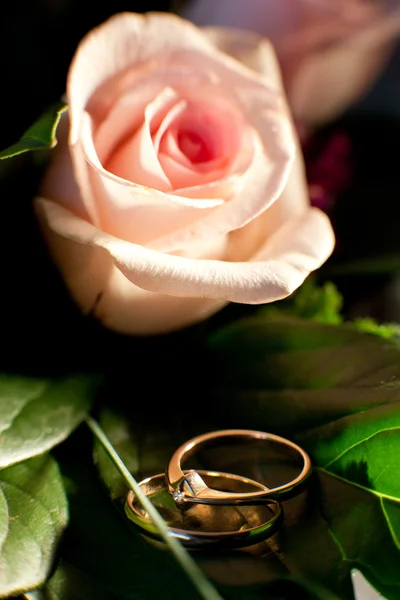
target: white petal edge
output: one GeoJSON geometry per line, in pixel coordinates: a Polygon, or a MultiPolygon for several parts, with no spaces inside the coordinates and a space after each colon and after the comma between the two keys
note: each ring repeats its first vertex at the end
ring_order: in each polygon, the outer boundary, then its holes
{"type": "Polygon", "coordinates": [[[314,208],[292,220],[275,233],[252,261],[232,263],[214,260],[194,260],[162,253],[120,240],[103,232],[51,201],[43,198],[37,198],[36,202],[43,212],[49,227],[60,235],[75,241],[101,248],[108,252],[117,267],[131,283],[147,291],[180,297],[210,298],[249,304],[267,303],[287,297],[302,283],[309,273],[320,266],[331,254],[334,244],[334,236],[329,220],[324,213],[314,208]]]}

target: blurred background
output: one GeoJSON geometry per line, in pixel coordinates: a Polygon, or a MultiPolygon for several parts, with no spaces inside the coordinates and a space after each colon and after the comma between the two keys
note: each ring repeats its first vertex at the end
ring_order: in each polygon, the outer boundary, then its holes
{"type": "MultiPolygon", "coordinates": [[[[47,106],[63,94],[68,67],[78,42],[88,31],[117,12],[126,11],[146,12],[156,10],[165,12],[184,3],[180,0],[124,0],[99,0],[95,2],[88,0],[26,0],[7,4],[7,17],[3,16],[0,21],[0,34],[3,48],[2,57],[2,93],[0,97],[0,147],[3,148],[14,142],[47,106]]],[[[400,115],[400,46],[391,61],[364,101],[353,108],[353,112],[367,111],[400,115]]]]}

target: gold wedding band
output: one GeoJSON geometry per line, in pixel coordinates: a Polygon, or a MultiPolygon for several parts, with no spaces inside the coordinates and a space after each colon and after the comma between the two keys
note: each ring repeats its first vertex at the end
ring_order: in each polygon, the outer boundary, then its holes
{"type": "MultiPolygon", "coordinates": [[[[220,506],[201,504],[193,504],[183,507],[178,506],[169,492],[164,473],[147,478],[138,484],[152,502],[167,524],[171,535],[178,539],[186,547],[192,550],[202,550],[206,549],[223,550],[241,548],[255,544],[268,538],[279,528],[282,518],[282,511],[280,503],[268,498],[261,504],[242,506],[220,506]]],[[[268,493],[268,488],[262,484],[242,476],[227,473],[201,470],[196,473],[202,481],[225,491],[229,494],[242,493],[268,493]]],[[[129,491],[126,501],[126,514],[138,530],[146,536],[161,541],[162,539],[157,528],[141,505],[134,492],[129,491]]],[[[189,475],[186,471],[183,476],[189,475]]]]}
{"type": "Polygon", "coordinates": [[[167,467],[166,478],[168,489],[173,498],[178,505],[190,504],[225,505],[251,505],[287,499],[299,493],[303,488],[305,481],[311,473],[311,462],[307,453],[299,446],[287,439],[270,433],[250,430],[233,429],[212,432],[197,436],[186,442],[175,451],[167,467]],[[210,487],[206,484],[199,471],[189,470],[182,471],[182,465],[187,459],[206,447],[228,444],[233,442],[249,443],[262,442],[269,442],[280,445],[301,461],[301,470],[298,476],[289,482],[274,488],[267,488],[250,491],[227,491],[210,487]]]}

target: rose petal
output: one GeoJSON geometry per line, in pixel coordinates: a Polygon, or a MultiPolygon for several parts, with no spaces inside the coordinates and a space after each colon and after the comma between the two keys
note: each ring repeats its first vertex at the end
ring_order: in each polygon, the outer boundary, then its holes
{"type": "Polygon", "coordinates": [[[282,173],[282,166],[266,159],[263,147],[258,137],[254,131],[254,155],[251,165],[243,175],[237,180],[233,196],[230,200],[195,222],[191,225],[151,241],[148,246],[164,252],[173,252],[195,242],[203,241],[209,238],[218,237],[244,226],[271,206],[284,187],[290,170],[290,162],[287,163],[285,171],[282,173]]]}
{"type": "Polygon", "coordinates": [[[381,8],[373,1],[345,0],[281,0],[270,5],[263,0],[249,0],[245,3],[241,0],[219,0],[215,2],[211,0],[191,0],[184,12],[184,16],[198,25],[203,26],[211,25],[248,30],[269,39],[278,50],[278,55],[282,47],[286,45],[288,39],[307,30],[307,34],[316,37],[316,30],[320,30],[325,38],[336,34],[339,29],[376,16],[381,8]]]}
{"type": "MultiPolygon", "coordinates": [[[[142,64],[152,58],[166,56],[170,52],[182,56],[182,63],[191,63],[192,69],[196,68],[196,52],[203,67],[207,67],[207,59],[212,59],[212,69],[217,76],[219,71],[224,73],[225,82],[246,83],[261,87],[258,80],[251,71],[240,64],[217,52],[215,48],[203,35],[199,29],[190,23],[172,14],[147,13],[143,15],[132,13],[121,13],[112,17],[107,21],[87,34],[80,43],[69,70],[67,85],[67,94],[71,115],[71,125],[70,140],[73,145],[78,140],[82,114],[95,90],[117,73],[122,73],[131,66],[142,64]]],[[[268,100],[273,102],[273,93],[268,100]]],[[[269,93],[265,90],[265,97],[269,93]]],[[[120,90],[117,97],[121,95],[120,90]]]]}
{"type": "Polygon", "coordinates": [[[91,182],[90,172],[86,160],[86,156],[84,151],[84,147],[82,143],[77,143],[72,149],[70,146],[70,155],[73,171],[74,178],[79,188],[80,197],[89,217],[90,221],[97,226],[100,226],[101,222],[100,211],[96,194],[91,182]]]}
{"type": "Polygon", "coordinates": [[[152,292],[181,297],[196,298],[203,297],[250,304],[260,304],[284,298],[295,290],[304,280],[311,271],[319,267],[332,252],[334,238],[330,222],[324,213],[314,208],[287,223],[273,235],[251,262],[232,263],[215,260],[195,260],[161,253],[120,240],[101,231],[51,201],[42,198],[36,200],[50,228],[58,234],[81,243],[103,248],[107,251],[120,271],[134,285],[152,292]]]}
{"type": "Polygon", "coordinates": [[[209,26],[202,29],[205,36],[222,52],[229,55],[243,64],[262,75],[269,76],[274,82],[278,76],[278,90],[282,85],[282,80],[274,49],[270,41],[266,38],[252,31],[238,30],[232,27],[223,27],[209,26]]]}
{"type": "MultiPolygon", "coordinates": [[[[195,118],[192,114],[193,110],[188,107],[188,101],[184,99],[174,106],[165,117],[153,139],[155,151],[159,150],[158,159],[165,173],[174,189],[202,185],[206,183],[219,180],[224,176],[227,169],[227,158],[223,156],[207,163],[193,164],[178,146],[177,138],[182,119],[184,116],[189,122],[193,130],[196,126],[195,118]]],[[[213,114],[216,140],[211,140],[210,144],[216,149],[216,142],[223,143],[226,124],[218,122],[217,115],[213,114]]],[[[201,123],[202,127],[206,128],[207,122],[202,118],[201,123]]],[[[231,153],[236,151],[236,147],[232,147],[231,153]]],[[[241,135],[238,130],[236,136],[241,135]]]]}
{"type": "Polygon", "coordinates": [[[106,327],[125,334],[144,335],[162,334],[181,329],[204,320],[222,308],[226,303],[225,301],[205,298],[182,298],[157,294],[135,287],[115,266],[93,314],[106,327]]]}
{"type": "MultiPolygon", "coordinates": [[[[84,138],[86,159],[96,168],[97,174],[91,169],[91,182],[101,200],[102,223],[111,225],[113,234],[141,243],[160,238],[157,248],[172,251],[181,250],[185,245],[200,242],[208,237],[218,237],[234,229],[242,227],[272,204],[283,190],[290,168],[294,149],[293,134],[282,108],[284,100],[280,82],[274,80],[275,71],[262,77],[219,51],[192,25],[176,17],[153,14],[142,17],[135,15],[125,14],[114,17],[87,36],[81,43],[71,67],[68,82],[68,97],[73,117],[70,141],[75,142],[81,126],[86,127],[82,112],[94,90],[113,74],[132,66],[136,61],[143,62],[159,53],[158,62],[174,63],[207,73],[212,72],[217,80],[224,82],[230,98],[237,99],[249,120],[259,129],[264,148],[256,151],[255,162],[244,176],[241,188],[233,199],[215,209],[204,208],[200,219],[185,212],[174,227],[172,220],[163,227],[162,221],[150,218],[145,231],[141,231],[133,208],[131,216],[126,213],[128,209],[127,186],[119,179],[108,176],[98,166],[98,159],[87,157],[90,143],[88,132],[79,134],[84,138]],[[125,214],[118,215],[114,207],[123,203],[125,207],[125,214]],[[88,73],[88,65],[98,65],[98,70],[91,68],[88,73]],[[161,58],[163,49],[165,58],[161,58]]],[[[128,194],[132,203],[132,187],[128,194]]],[[[174,202],[180,202],[178,193],[174,202]]]]}
{"type": "MultiPolygon", "coordinates": [[[[263,240],[277,230],[289,219],[307,210],[310,203],[301,148],[296,135],[294,138],[296,149],[295,160],[291,169],[289,178],[283,191],[278,200],[273,203],[266,212],[253,222],[231,234],[232,241],[230,245],[229,256],[232,260],[238,260],[236,248],[248,247],[249,257],[253,254],[263,240]]],[[[251,32],[241,31],[239,36],[237,30],[226,28],[210,27],[203,30],[207,36],[220,50],[231,55],[259,73],[269,74],[272,79],[282,84],[279,66],[269,41],[251,32]]],[[[286,101],[284,107],[288,120],[291,121],[291,113],[286,101]]]]}
{"type": "MultiPolygon", "coordinates": [[[[187,226],[198,219],[198,207],[203,211],[211,211],[213,207],[222,203],[223,199],[213,199],[208,205],[200,200],[190,200],[162,193],[120,178],[105,170],[99,161],[93,142],[93,135],[90,117],[85,113],[83,117],[81,140],[85,159],[83,163],[86,168],[90,178],[91,193],[96,194],[96,202],[102,228],[106,231],[126,240],[144,244],[178,228],[187,226]]],[[[73,151],[81,147],[78,143],[73,151]]]]}
{"type": "Polygon", "coordinates": [[[171,252],[182,249],[186,245],[209,238],[218,237],[245,225],[271,205],[284,187],[290,170],[294,142],[293,131],[281,115],[272,114],[265,117],[271,121],[269,134],[271,153],[270,161],[265,155],[265,150],[254,131],[253,136],[255,149],[253,162],[242,178],[235,195],[230,201],[214,209],[202,208],[202,219],[186,206],[184,211],[179,195],[167,195],[153,190],[149,190],[120,178],[106,171],[99,162],[93,143],[93,136],[89,116],[84,113],[81,136],[85,158],[90,165],[91,191],[96,194],[96,200],[102,223],[109,231],[121,238],[147,244],[154,240],[154,245],[157,249],[171,252]],[[143,218],[149,207],[149,202],[163,207],[163,213],[158,210],[147,220],[143,218]],[[139,206],[141,211],[140,219],[135,214],[139,206]],[[169,221],[165,218],[171,211],[171,217],[169,221]],[[146,228],[142,227],[146,221],[146,228]]]}
{"type": "MultiPolygon", "coordinates": [[[[160,142],[170,122],[186,105],[186,100],[180,100],[177,92],[170,88],[159,89],[160,81],[153,81],[153,85],[140,86],[126,93],[118,101],[95,132],[94,136],[96,152],[100,163],[106,165],[109,156],[128,129],[139,127],[141,116],[144,112],[146,105],[160,92],[171,95],[171,104],[174,98],[176,102],[166,116],[153,139],[154,149],[158,152],[160,142]],[[132,115],[136,116],[132,122],[132,115]]],[[[212,184],[191,186],[195,189],[181,188],[173,191],[173,195],[183,199],[177,202],[190,206],[201,208],[217,206],[223,203],[222,198],[227,198],[232,195],[232,185],[237,176],[220,177],[217,182],[211,180],[219,175],[214,172],[209,175],[212,184]],[[199,199],[200,203],[188,201],[186,199],[199,199]]],[[[167,153],[181,163],[191,169],[192,165],[176,146],[176,141],[170,131],[164,136],[163,144],[167,146],[167,153]]],[[[244,171],[250,161],[247,155],[233,162],[231,171],[244,171]]],[[[242,152],[246,154],[248,144],[246,140],[242,141],[242,152]]],[[[200,74],[197,74],[197,88],[200,88],[200,74]]],[[[186,78],[193,84],[192,78],[186,72],[186,78]]],[[[207,89],[204,93],[207,95],[207,89]]]]}
{"type": "Polygon", "coordinates": [[[176,92],[168,86],[163,86],[158,82],[152,82],[152,84],[140,85],[122,95],[115,103],[105,119],[100,123],[98,127],[93,127],[94,143],[97,155],[101,164],[105,165],[116,148],[126,139],[129,134],[133,134],[142,124],[146,107],[151,101],[162,93],[171,95],[171,104],[178,99],[176,92]]]}
{"type": "Polygon", "coordinates": [[[276,35],[279,39],[279,33],[297,25],[301,14],[299,7],[303,0],[280,0],[269,7],[266,0],[231,0],[193,0],[188,3],[183,13],[186,18],[200,26],[210,25],[236,28],[247,29],[265,36],[276,35]]]}
{"type": "MultiPolygon", "coordinates": [[[[189,169],[193,170],[193,166],[191,162],[187,156],[182,152],[178,145],[176,138],[170,130],[167,132],[163,132],[162,143],[162,150],[164,154],[175,160],[175,162],[189,169]]],[[[158,150],[160,149],[160,145],[161,139],[159,139],[158,150]]]]}
{"type": "MultiPolygon", "coordinates": [[[[53,258],[58,265],[73,298],[85,313],[97,318],[104,326],[124,334],[145,335],[160,334],[181,329],[205,319],[225,306],[225,301],[202,298],[180,298],[152,293],[135,286],[114,265],[111,256],[102,248],[76,242],[57,233],[51,229],[47,220],[46,212],[39,200],[34,204],[53,258]]],[[[226,245],[222,239],[212,243],[215,258],[223,253],[226,245]]],[[[201,249],[194,249],[194,255],[201,255],[201,249]]],[[[207,244],[206,254],[210,252],[210,244],[207,244]]]]}
{"type": "MultiPolygon", "coordinates": [[[[218,198],[228,199],[232,197],[242,176],[243,175],[235,174],[226,176],[216,181],[213,181],[196,186],[174,190],[173,196],[179,196],[183,202],[185,198],[192,199],[200,198],[202,203],[218,198]]],[[[222,199],[220,203],[221,205],[223,203],[222,199]]]]}
{"type": "Polygon", "coordinates": [[[143,123],[137,131],[111,155],[104,166],[106,170],[124,179],[146,186],[151,187],[163,192],[168,192],[172,190],[172,186],[159,161],[152,137],[152,131],[157,129],[166,115],[177,102],[176,94],[167,87],[145,107],[143,123]]]}
{"type": "Polygon", "coordinates": [[[167,132],[170,128],[172,124],[185,110],[187,106],[187,100],[184,98],[180,98],[178,102],[174,105],[171,108],[165,116],[153,137],[153,143],[155,151],[158,155],[160,148],[160,144],[162,139],[167,132]]]}
{"type": "Polygon", "coordinates": [[[215,82],[215,77],[212,72],[195,70],[187,65],[169,64],[164,61],[161,66],[158,61],[155,66],[151,60],[150,62],[129,69],[125,72],[118,73],[99,88],[88,104],[87,111],[95,122],[95,144],[100,161],[104,164],[108,159],[108,155],[122,139],[127,130],[127,122],[132,131],[138,128],[141,123],[146,105],[160,93],[167,88],[179,98],[180,94],[173,90],[192,89],[197,89],[201,86],[215,82]]]}
{"type": "MultiPolygon", "coordinates": [[[[310,204],[301,149],[297,137],[293,132],[293,139],[296,149],[295,159],[291,168],[289,177],[278,200],[271,202],[268,208],[257,218],[243,226],[232,227],[230,235],[231,240],[228,252],[229,259],[234,261],[252,256],[260,246],[263,241],[289,219],[307,210],[310,204]]],[[[278,90],[282,85],[279,69],[276,58],[269,42],[263,38],[251,32],[244,32],[225,28],[205,28],[204,33],[221,51],[230,53],[232,57],[242,61],[251,68],[268,75],[271,80],[275,81],[278,90]]],[[[232,180],[232,188],[240,189],[238,205],[242,197],[246,198],[245,205],[251,205],[251,193],[260,194],[265,198],[267,191],[263,195],[258,187],[253,188],[249,183],[257,173],[265,174],[267,167],[259,145],[258,154],[255,158],[252,166],[253,174],[243,176],[243,184],[241,188],[236,180],[232,180]]],[[[176,246],[183,245],[195,235],[191,227],[174,234],[150,243],[151,247],[165,251],[173,251],[176,246]]],[[[282,110],[290,121],[291,117],[289,108],[282,95],[282,110]]],[[[257,182],[261,186],[264,182],[261,174],[257,182]]],[[[207,225],[207,217],[201,225],[207,225]]],[[[214,215],[208,217],[211,222],[214,215]]],[[[205,240],[207,235],[207,229],[204,234],[205,240]]],[[[213,231],[210,226],[209,233],[213,231]]]]}
{"type": "Polygon", "coordinates": [[[400,30],[400,9],[387,16],[375,19],[372,23],[363,27],[353,28],[349,35],[324,49],[307,54],[291,82],[289,89],[289,97],[293,111],[297,118],[315,127],[333,119],[368,92],[392,50],[392,42],[400,30]]]}
{"type": "MultiPolygon", "coordinates": [[[[191,4],[185,14],[197,24],[215,24],[252,30],[270,38],[276,48],[280,61],[292,111],[296,119],[302,120],[313,126],[320,125],[337,116],[366,93],[375,80],[392,49],[394,39],[400,31],[400,11],[398,5],[372,2],[315,0],[311,2],[303,0],[283,0],[270,6],[259,0],[250,0],[244,4],[239,0],[199,0],[191,4]]],[[[260,58],[258,53],[245,54],[241,39],[247,37],[236,31],[225,39],[227,45],[217,44],[220,48],[255,68],[255,57],[260,58]]],[[[212,28],[207,28],[208,37],[214,42],[212,28]]],[[[217,32],[217,38],[223,38],[223,32],[217,32]]]]}
{"type": "Polygon", "coordinates": [[[235,158],[239,149],[241,139],[246,126],[243,117],[238,110],[234,108],[232,101],[224,101],[219,97],[213,97],[211,102],[206,96],[209,89],[201,87],[197,92],[197,98],[193,99],[189,95],[186,110],[181,113],[175,121],[171,130],[177,141],[178,145],[189,158],[192,165],[201,170],[208,170],[206,164],[215,163],[226,157],[235,158]],[[192,142],[189,138],[189,133],[193,139],[194,134],[203,142],[204,148],[199,156],[193,153],[192,142]],[[190,141],[188,148],[183,148],[182,143],[186,147],[190,141]]]}
{"type": "MultiPolygon", "coordinates": [[[[241,114],[233,105],[215,94],[215,90],[199,87],[196,100],[185,92],[188,101],[186,108],[176,116],[169,129],[160,141],[160,150],[159,159],[174,188],[188,188],[194,186],[198,187],[207,183],[220,180],[233,172],[241,165],[240,169],[244,168],[241,152],[246,149],[247,126],[241,114]],[[187,149],[194,148],[191,139],[198,139],[203,155],[201,160],[188,156],[188,152],[182,151],[182,143],[190,144],[187,149]],[[207,99],[210,94],[213,98],[212,103],[207,99]]],[[[246,167],[249,162],[246,157],[246,167]]]]}
{"type": "Polygon", "coordinates": [[[89,220],[89,210],[87,210],[74,177],[72,162],[68,146],[69,118],[68,112],[64,112],[61,117],[57,130],[57,144],[50,154],[49,162],[40,186],[40,192],[46,197],[50,197],[64,206],[82,218],[89,220]]]}
{"type": "Polygon", "coordinates": [[[214,169],[203,174],[183,165],[167,154],[160,152],[159,156],[159,160],[165,172],[168,176],[174,188],[180,188],[198,186],[202,186],[207,183],[220,180],[224,175],[226,171],[226,168],[214,169]]]}

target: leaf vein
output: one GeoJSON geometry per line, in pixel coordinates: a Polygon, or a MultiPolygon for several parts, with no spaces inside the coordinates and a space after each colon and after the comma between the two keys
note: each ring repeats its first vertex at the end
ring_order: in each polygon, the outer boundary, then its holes
{"type": "Polygon", "coordinates": [[[353,481],[351,481],[331,471],[326,470],[324,467],[316,467],[316,469],[345,483],[352,485],[362,490],[375,496],[380,499],[386,499],[400,505],[400,498],[389,495],[366,487],[353,481]]]}
{"type": "Polygon", "coordinates": [[[384,428],[372,434],[350,446],[326,464],[324,466],[324,470],[331,466],[350,451],[362,444],[369,441],[377,435],[384,432],[400,430],[400,426],[395,426],[397,427],[384,428]]]}
{"type": "Polygon", "coordinates": [[[395,531],[394,530],[388,514],[385,507],[383,502],[383,498],[381,498],[380,501],[381,508],[386,522],[394,543],[398,550],[400,550],[400,541],[397,536],[395,531]]]}

